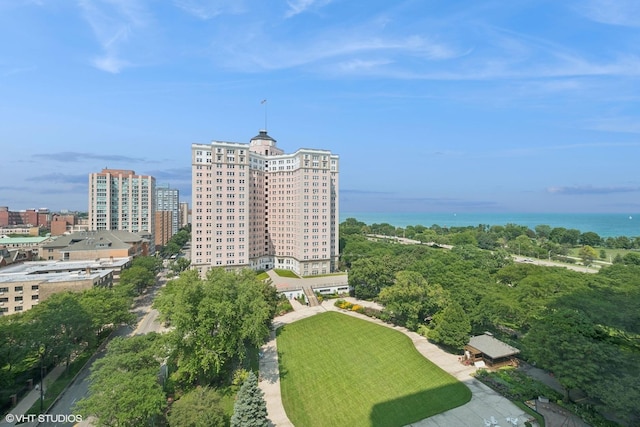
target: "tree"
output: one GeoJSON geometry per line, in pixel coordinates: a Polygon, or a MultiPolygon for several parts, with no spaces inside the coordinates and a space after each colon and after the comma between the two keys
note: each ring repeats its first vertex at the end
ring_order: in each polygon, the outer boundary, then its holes
{"type": "Polygon", "coordinates": [[[182,257],[181,258],[177,258],[174,262],[171,262],[169,267],[173,272],[178,273],[184,271],[189,268],[190,264],[191,263],[189,259],[182,257]]]}
{"type": "Polygon", "coordinates": [[[166,406],[166,398],[158,379],[161,361],[164,357],[158,344],[163,338],[157,334],[148,334],[125,338],[117,337],[109,344],[106,355],[94,363],[90,377],[89,396],[79,401],[76,409],[85,416],[96,416],[97,426],[122,427],[136,427],[149,424],[152,419],[162,414],[166,406]]]}
{"type": "Polygon", "coordinates": [[[231,418],[231,427],[268,427],[270,423],[267,417],[266,403],[263,397],[263,392],[259,389],[256,375],[251,371],[240,389],[234,407],[234,412],[231,418]]]}
{"type": "Polygon", "coordinates": [[[356,297],[362,299],[374,299],[384,287],[389,286],[393,283],[395,272],[393,266],[394,262],[387,257],[380,258],[365,258],[356,260],[352,262],[349,277],[349,284],[354,287],[356,297]]]}
{"type": "Polygon", "coordinates": [[[134,258],[131,265],[133,267],[142,267],[154,274],[162,269],[162,260],[159,258],[151,256],[142,256],[134,258]]]}
{"type": "Polygon", "coordinates": [[[132,325],[136,320],[136,315],[129,310],[132,302],[132,298],[117,292],[112,288],[99,287],[86,290],[79,295],[79,301],[81,305],[91,317],[92,321],[92,329],[95,334],[102,332],[106,328],[112,328],[118,325],[125,324],[132,325]]]}
{"type": "Polygon", "coordinates": [[[216,390],[206,387],[198,387],[186,393],[171,405],[168,417],[169,426],[174,427],[223,427],[227,425],[228,419],[221,405],[221,398],[216,390]]]}
{"type": "Polygon", "coordinates": [[[509,244],[511,251],[520,255],[532,256],[535,251],[535,246],[531,239],[525,235],[520,235],[511,242],[509,244]]]}
{"type": "Polygon", "coordinates": [[[587,266],[591,265],[598,255],[597,251],[592,247],[588,245],[584,245],[579,251],[579,255],[584,265],[587,266]]]}
{"type": "Polygon", "coordinates": [[[550,226],[545,224],[540,224],[542,225],[537,225],[535,228],[536,235],[539,240],[545,240],[549,239],[552,230],[550,226]]]}
{"type": "Polygon", "coordinates": [[[245,270],[228,272],[222,269],[213,269],[208,271],[206,279],[201,280],[195,270],[184,272],[179,280],[170,282],[161,292],[161,298],[157,307],[165,319],[171,321],[174,328],[169,334],[177,367],[174,376],[179,380],[189,383],[195,381],[206,384],[217,378],[227,369],[231,369],[232,362],[242,361],[246,356],[247,346],[260,346],[269,333],[269,328],[274,309],[266,299],[264,288],[265,284],[256,278],[255,271],[245,270]],[[173,297],[165,297],[165,292],[173,297]]]}
{"type": "Polygon", "coordinates": [[[34,348],[44,346],[45,351],[43,356],[46,363],[51,363],[58,359],[65,359],[68,368],[72,354],[94,341],[95,337],[92,327],[92,320],[90,315],[80,303],[80,293],[64,292],[51,295],[47,300],[31,309],[27,314],[28,318],[32,319],[34,328],[34,348]]]}
{"type": "Polygon", "coordinates": [[[397,323],[405,326],[410,329],[415,330],[427,315],[434,313],[442,307],[447,297],[445,292],[440,285],[430,285],[427,281],[420,273],[412,271],[401,271],[396,274],[395,283],[391,286],[384,288],[379,295],[379,302],[385,306],[385,311],[390,314],[397,323]]]}
{"type": "Polygon", "coordinates": [[[471,327],[470,319],[464,311],[461,305],[454,301],[452,302],[442,311],[433,316],[433,321],[434,327],[430,332],[428,337],[434,341],[456,349],[462,349],[468,342],[470,337],[471,327]]]}
{"type": "Polygon", "coordinates": [[[419,273],[406,271],[401,271],[396,274],[396,281],[394,285],[383,288],[379,295],[379,302],[385,306],[385,312],[389,313],[395,322],[412,330],[416,330],[421,320],[421,314],[424,314],[427,296],[426,281],[419,273]]]}
{"type": "Polygon", "coordinates": [[[15,314],[10,316],[0,316],[0,396],[8,400],[10,392],[5,396],[2,391],[10,389],[13,385],[14,368],[20,365],[29,354],[34,351],[34,346],[32,342],[33,326],[28,322],[26,322],[23,316],[19,314],[15,314]]]}
{"type": "Polygon", "coordinates": [[[602,244],[602,239],[597,233],[593,232],[585,232],[580,235],[579,239],[579,243],[583,245],[587,245],[592,247],[601,246],[602,244]]]}
{"type": "Polygon", "coordinates": [[[153,285],[155,282],[155,273],[147,268],[140,265],[133,265],[133,266],[125,270],[121,273],[120,280],[121,285],[128,286],[133,286],[138,293],[147,287],[153,285]]]}
{"type": "Polygon", "coordinates": [[[626,265],[640,265],[640,254],[632,252],[623,255],[622,258],[622,262],[626,265]]]}
{"type": "Polygon", "coordinates": [[[596,342],[597,332],[592,322],[579,310],[560,309],[551,310],[534,323],[522,342],[531,358],[540,366],[553,372],[565,391],[565,401],[569,399],[570,390],[584,387],[599,378],[602,369],[601,362],[603,358],[602,347],[596,342]]]}

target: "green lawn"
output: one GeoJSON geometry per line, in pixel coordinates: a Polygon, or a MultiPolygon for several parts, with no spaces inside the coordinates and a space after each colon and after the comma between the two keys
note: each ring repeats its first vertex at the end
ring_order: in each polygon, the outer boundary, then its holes
{"type": "Polygon", "coordinates": [[[282,269],[275,269],[273,270],[278,276],[282,277],[295,278],[299,278],[299,276],[294,272],[290,270],[282,269]]]}
{"type": "Polygon", "coordinates": [[[467,387],[420,355],[407,336],[397,331],[340,313],[330,312],[317,315],[285,326],[278,330],[277,342],[280,368],[282,399],[287,414],[294,425],[301,427],[321,426],[403,426],[459,406],[469,401],[472,395],[467,387]]]}

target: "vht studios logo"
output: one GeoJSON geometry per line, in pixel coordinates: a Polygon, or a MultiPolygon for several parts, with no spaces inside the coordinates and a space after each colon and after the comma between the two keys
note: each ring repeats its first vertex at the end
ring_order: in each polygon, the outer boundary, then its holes
{"type": "Polygon", "coordinates": [[[58,414],[12,414],[10,413],[5,416],[5,421],[11,424],[16,423],[39,422],[58,423],[77,423],[82,421],[83,419],[81,415],[77,415],[71,414],[72,415],[58,414]]]}

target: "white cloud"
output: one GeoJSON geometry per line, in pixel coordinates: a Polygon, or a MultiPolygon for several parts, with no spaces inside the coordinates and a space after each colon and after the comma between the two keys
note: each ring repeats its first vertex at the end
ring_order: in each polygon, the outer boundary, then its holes
{"type": "Polygon", "coordinates": [[[92,64],[97,68],[110,73],[119,73],[122,69],[133,65],[131,61],[123,58],[122,52],[131,41],[132,37],[143,31],[148,25],[150,17],[142,4],[137,0],[80,0],[78,3],[82,11],[83,16],[91,28],[104,53],[93,60],[92,64]]]}

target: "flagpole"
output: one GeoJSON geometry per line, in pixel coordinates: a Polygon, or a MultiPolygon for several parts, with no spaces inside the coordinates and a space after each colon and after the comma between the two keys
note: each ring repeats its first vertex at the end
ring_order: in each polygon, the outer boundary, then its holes
{"type": "Polygon", "coordinates": [[[268,130],[267,125],[267,100],[265,99],[264,98],[261,102],[262,105],[264,105],[264,130],[266,131],[268,130]]]}

